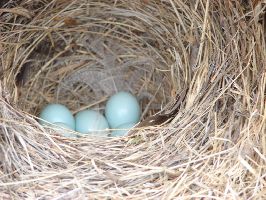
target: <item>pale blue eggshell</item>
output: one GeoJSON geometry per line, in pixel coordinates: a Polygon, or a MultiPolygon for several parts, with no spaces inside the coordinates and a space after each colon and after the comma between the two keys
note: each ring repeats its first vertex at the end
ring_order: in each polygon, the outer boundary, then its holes
{"type": "Polygon", "coordinates": [[[63,123],[59,122],[55,122],[57,123],[53,123],[53,128],[58,132],[65,137],[73,138],[77,137],[77,135],[73,133],[71,133],[72,129],[67,125],[63,123]]]}
{"type": "Polygon", "coordinates": [[[45,125],[49,125],[45,121],[52,123],[63,123],[67,125],[70,129],[75,130],[75,120],[72,114],[69,109],[65,106],[61,104],[48,104],[41,112],[39,117],[43,120],[40,120],[40,124],[45,125]]]}
{"type": "Polygon", "coordinates": [[[105,111],[105,115],[108,122],[111,128],[114,128],[119,126],[123,124],[132,123],[136,123],[140,120],[141,110],[138,102],[135,96],[127,92],[119,92],[112,96],[107,102],[105,111]]]}
{"type": "Polygon", "coordinates": [[[116,128],[118,130],[113,130],[111,134],[111,137],[123,136],[127,134],[131,128],[132,128],[137,124],[135,123],[125,123],[127,124],[123,124],[116,128]]]}
{"type": "Polygon", "coordinates": [[[89,134],[93,133],[96,135],[101,135],[108,134],[106,133],[108,132],[103,130],[109,129],[109,125],[106,119],[103,115],[96,111],[92,110],[84,110],[79,112],[78,112],[75,117],[76,125],[76,131],[81,133],[84,134],[89,134]]]}

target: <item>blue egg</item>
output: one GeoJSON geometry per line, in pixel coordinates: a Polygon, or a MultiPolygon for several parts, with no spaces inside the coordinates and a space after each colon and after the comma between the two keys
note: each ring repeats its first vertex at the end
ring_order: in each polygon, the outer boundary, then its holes
{"type": "Polygon", "coordinates": [[[135,123],[126,123],[128,124],[123,124],[116,128],[118,130],[113,130],[111,134],[111,137],[122,136],[126,135],[129,131],[129,130],[135,126],[137,124],[135,123]]]}
{"type": "Polygon", "coordinates": [[[47,122],[51,123],[63,123],[68,126],[71,130],[75,130],[75,120],[72,114],[69,109],[65,106],[61,104],[49,104],[42,110],[39,117],[40,117],[40,124],[45,125],[49,125],[47,122]],[[44,121],[48,121],[46,122],[44,121]]]}
{"type": "Polygon", "coordinates": [[[70,132],[72,131],[71,128],[67,125],[66,124],[59,122],[53,123],[53,128],[63,136],[66,137],[70,137],[68,138],[73,137],[73,138],[77,137],[77,135],[73,133],[70,132]]]}
{"type": "Polygon", "coordinates": [[[105,111],[105,115],[108,122],[111,128],[119,127],[120,125],[130,123],[136,123],[140,120],[141,110],[138,102],[135,96],[127,92],[119,92],[111,97],[107,102],[105,111]]]}
{"type": "Polygon", "coordinates": [[[76,131],[81,133],[86,134],[94,133],[98,135],[106,135],[107,133],[106,129],[109,129],[109,125],[107,121],[103,115],[96,111],[92,110],[85,110],[78,112],[75,117],[76,123],[76,131]]]}

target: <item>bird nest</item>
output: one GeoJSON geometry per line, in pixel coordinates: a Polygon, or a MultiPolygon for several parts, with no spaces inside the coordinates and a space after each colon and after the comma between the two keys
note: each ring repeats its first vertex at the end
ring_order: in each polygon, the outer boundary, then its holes
{"type": "Polygon", "coordinates": [[[109,0],[56,0],[48,1],[34,0],[0,1],[0,47],[1,57],[0,108],[1,112],[0,129],[0,198],[7,199],[163,199],[192,199],[223,198],[261,199],[266,198],[265,190],[266,184],[266,133],[265,118],[266,114],[265,5],[262,1],[217,1],[201,0],[197,1],[109,0]],[[61,103],[67,106],[74,114],[87,108],[96,109],[103,113],[106,100],[117,91],[129,91],[138,98],[142,110],[141,123],[127,136],[115,138],[98,138],[90,135],[80,138],[67,138],[59,134],[56,130],[42,127],[36,117],[44,106],[49,103],[61,103]]]}

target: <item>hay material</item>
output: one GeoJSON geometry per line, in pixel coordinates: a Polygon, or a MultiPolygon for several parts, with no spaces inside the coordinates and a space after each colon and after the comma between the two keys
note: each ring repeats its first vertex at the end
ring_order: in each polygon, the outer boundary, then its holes
{"type": "Polygon", "coordinates": [[[7,199],[164,199],[266,199],[266,91],[265,4],[261,1],[212,1],[208,0],[190,1],[163,1],[141,0],[135,1],[73,0],[69,1],[61,0],[46,1],[32,0],[1,1],[0,18],[0,32],[1,71],[0,100],[1,117],[0,124],[0,198],[7,199]],[[179,111],[172,121],[166,124],[140,128],[133,136],[111,139],[102,139],[91,137],[72,139],[62,137],[53,130],[45,129],[39,125],[34,116],[45,103],[57,101],[67,104],[73,112],[96,105],[101,110],[107,97],[117,90],[127,88],[137,95],[141,102],[145,117],[155,113],[164,107],[164,112],[169,112],[175,96],[186,87],[190,88],[179,111]],[[112,73],[117,72],[118,78],[112,73]]]}

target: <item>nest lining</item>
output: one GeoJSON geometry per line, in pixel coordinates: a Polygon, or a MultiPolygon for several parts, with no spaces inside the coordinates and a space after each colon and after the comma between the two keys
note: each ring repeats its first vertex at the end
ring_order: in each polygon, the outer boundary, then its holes
{"type": "Polygon", "coordinates": [[[137,1],[48,1],[20,1],[15,4],[6,4],[1,16],[3,20],[1,46],[2,51],[1,60],[2,65],[1,98],[0,106],[2,115],[1,126],[0,154],[2,158],[0,172],[1,198],[34,198],[45,199],[54,198],[65,199],[80,198],[149,199],[160,198],[164,199],[179,198],[263,198],[265,183],[265,113],[265,44],[263,28],[266,19],[261,18],[263,11],[262,3],[255,5],[248,3],[242,5],[226,1],[225,5],[214,1],[183,2],[179,1],[137,1]],[[181,108],[172,121],[165,125],[145,127],[137,131],[133,136],[108,140],[102,140],[92,137],[73,139],[61,137],[53,130],[45,129],[33,118],[47,102],[61,102],[70,107],[73,112],[89,107],[102,110],[107,97],[121,89],[129,90],[137,95],[142,105],[143,118],[158,112],[163,107],[166,111],[171,108],[163,106],[175,99],[175,94],[188,86],[189,89],[181,108]],[[256,13],[248,14],[251,8],[256,8],[256,13]]]}
{"type": "Polygon", "coordinates": [[[136,94],[142,104],[143,116],[153,114],[161,109],[166,102],[170,100],[171,80],[171,71],[166,67],[174,61],[169,61],[169,56],[159,54],[157,49],[152,45],[156,39],[155,35],[145,32],[138,31],[138,26],[144,26],[142,21],[139,25],[136,22],[132,23],[130,19],[123,21],[120,16],[123,11],[117,11],[116,15],[110,11],[102,18],[97,18],[101,9],[92,9],[93,13],[87,18],[81,18],[88,7],[80,7],[78,17],[72,14],[70,19],[67,12],[61,19],[67,20],[63,17],[73,21],[76,27],[65,30],[67,24],[66,20],[62,25],[59,17],[59,22],[52,21],[50,26],[55,26],[58,30],[45,32],[42,30],[33,34],[30,43],[37,44],[30,47],[21,48],[22,52],[29,51],[31,52],[19,67],[17,74],[17,80],[22,87],[19,91],[24,102],[20,100],[20,104],[23,110],[35,114],[48,102],[59,102],[66,105],[76,113],[77,111],[95,104],[99,107],[98,101],[104,103],[104,100],[116,92],[124,90],[136,94]],[[132,33],[137,30],[139,33],[132,33]],[[147,103],[150,108],[146,108],[147,103]]]}

